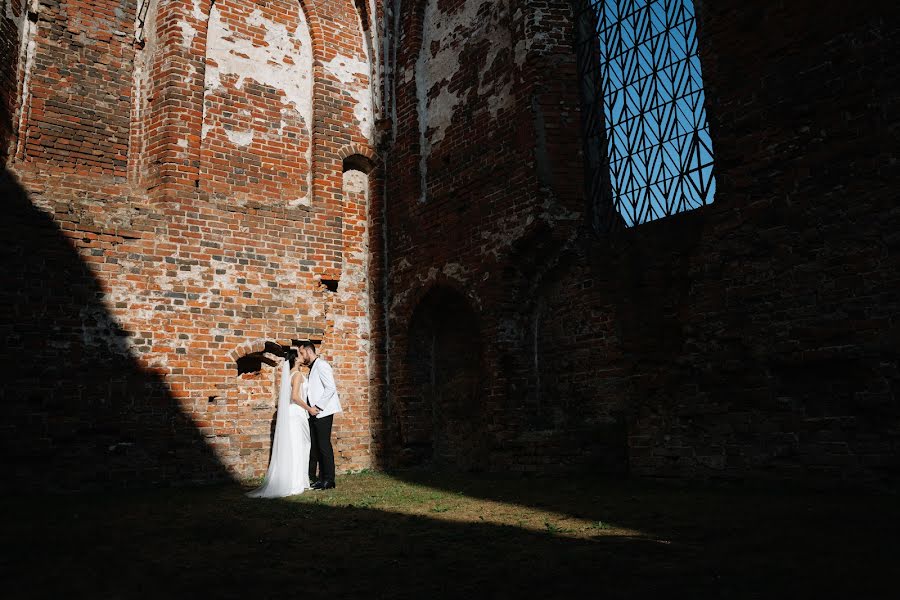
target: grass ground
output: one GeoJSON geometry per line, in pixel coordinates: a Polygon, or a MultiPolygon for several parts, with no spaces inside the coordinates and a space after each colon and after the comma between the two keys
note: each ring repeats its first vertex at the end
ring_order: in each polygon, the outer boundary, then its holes
{"type": "Polygon", "coordinates": [[[592,598],[647,598],[673,594],[695,598],[759,598],[893,597],[900,547],[900,514],[896,495],[729,487],[675,487],[645,482],[592,479],[557,480],[419,473],[363,473],[339,477],[338,489],[277,500],[249,500],[240,485],[61,496],[4,498],[3,556],[0,560],[4,597],[83,597],[106,598],[203,596],[209,598],[331,597],[402,598],[489,597],[500,598],[586,596],[592,598]]]}

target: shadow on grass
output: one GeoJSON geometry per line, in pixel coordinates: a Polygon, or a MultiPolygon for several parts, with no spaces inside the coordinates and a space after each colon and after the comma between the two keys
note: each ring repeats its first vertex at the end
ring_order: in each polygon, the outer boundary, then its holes
{"type": "MultiPolygon", "coordinates": [[[[606,526],[635,530],[641,534],[630,541],[653,540],[665,545],[675,573],[687,567],[692,576],[678,584],[692,587],[710,578],[717,583],[708,589],[730,589],[729,596],[737,596],[755,590],[767,593],[789,590],[802,596],[816,589],[828,596],[843,588],[848,595],[889,588],[896,539],[900,539],[900,513],[896,509],[898,493],[841,489],[815,490],[783,482],[662,482],[578,476],[563,478],[523,477],[519,475],[436,473],[418,469],[392,473],[399,481],[480,500],[522,507],[523,511],[535,510],[606,526]]],[[[627,543],[620,537],[615,561],[644,552],[640,544],[627,543]]],[[[612,542],[607,535],[593,536],[604,545],[612,542]]]]}
{"type": "MultiPolygon", "coordinates": [[[[590,597],[649,598],[678,591],[691,597],[874,597],[887,589],[893,567],[897,522],[887,498],[880,505],[865,497],[821,502],[813,495],[763,499],[705,491],[665,490],[633,483],[582,481],[579,491],[592,516],[607,516],[616,525],[644,526],[640,535],[592,535],[577,537],[485,522],[458,522],[402,513],[388,505],[379,509],[359,507],[365,495],[341,489],[282,500],[250,500],[239,486],[75,496],[6,499],[1,503],[6,516],[3,563],[4,593],[17,598],[68,594],[109,598],[193,594],[214,598],[320,597],[423,598],[561,596],[588,593],[590,597]]],[[[548,487],[550,480],[519,481],[494,480],[493,488],[539,503],[525,488],[532,487],[558,507],[573,501],[566,490],[548,487]]],[[[411,485],[385,479],[382,489],[392,486],[407,490],[411,485]]],[[[456,489],[457,482],[449,478],[441,488],[456,489]]],[[[344,478],[352,488],[356,475],[344,478]]]]}

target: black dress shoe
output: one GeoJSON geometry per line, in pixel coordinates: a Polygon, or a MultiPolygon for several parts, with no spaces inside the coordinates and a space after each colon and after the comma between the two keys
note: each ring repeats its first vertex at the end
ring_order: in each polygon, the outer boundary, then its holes
{"type": "Polygon", "coordinates": [[[315,488],[318,489],[332,489],[336,488],[336,485],[334,481],[330,480],[324,480],[319,488],[315,488]]]}
{"type": "Polygon", "coordinates": [[[312,483],[311,482],[310,488],[315,490],[322,489],[323,484],[325,483],[321,480],[317,480],[312,483]]]}

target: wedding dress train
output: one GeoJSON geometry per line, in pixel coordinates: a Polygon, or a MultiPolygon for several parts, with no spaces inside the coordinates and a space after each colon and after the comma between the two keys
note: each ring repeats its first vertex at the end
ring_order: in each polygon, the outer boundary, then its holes
{"type": "MultiPolygon", "coordinates": [[[[282,366],[282,370],[275,429],[269,466],[262,485],[258,488],[247,493],[250,498],[274,498],[299,494],[309,487],[308,469],[310,449],[310,436],[307,411],[291,401],[291,376],[287,359],[282,366]]],[[[301,392],[301,398],[305,397],[305,388],[301,392]]]]}

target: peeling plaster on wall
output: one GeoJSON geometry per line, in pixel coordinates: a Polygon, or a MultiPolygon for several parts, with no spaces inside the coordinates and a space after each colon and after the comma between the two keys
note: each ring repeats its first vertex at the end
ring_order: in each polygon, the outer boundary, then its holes
{"type": "Polygon", "coordinates": [[[37,24],[28,18],[29,13],[38,14],[40,10],[40,0],[29,0],[26,10],[22,10],[19,17],[15,17],[12,12],[12,2],[8,1],[5,5],[7,18],[16,23],[19,33],[20,46],[18,55],[21,73],[18,93],[19,101],[17,110],[19,115],[16,121],[16,147],[13,156],[19,156],[22,151],[22,145],[27,136],[22,134],[27,120],[27,111],[25,107],[31,106],[28,98],[30,91],[30,81],[34,63],[36,46],[34,40],[37,24]]]}
{"type": "Polygon", "coordinates": [[[569,211],[562,205],[556,201],[551,192],[541,205],[542,211],[538,216],[542,219],[550,223],[551,225],[561,221],[579,221],[582,217],[583,213],[579,211],[569,211]]]}
{"type": "MultiPolygon", "coordinates": [[[[441,12],[438,0],[427,0],[423,20],[422,45],[414,68],[416,87],[421,154],[420,159],[421,194],[420,201],[427,200],[427,163],[432,149],[442,141],[464,96],[465,89],[450,91],[450,84],[460,67],[460,51],[468,45],[482,41],[488,42],[484,63],[478,75],[477,96],[486,99],[491,118],[496,118],[500,109],[512,103],[511,87],[513,83],[511,73],[505,73],[501,79],[485,77],[503,50],[513,51],[511,32],[506,23],[510,15],[506,0],[491,4],[487,15],[479,15],[479,11],[486,3],[482,0],[470,0],[451,13],[441,12]]],[[[410,75],[405,72],[404,80],[410,75]]]]}
{"type": "Polygon", "coordinates": [[[536,215],[530,215],[523,221],[518,215],[512,215],[499,220],[496,227],[489,231],[481,231],[481,237],[485,243],[480,246],[480,254],[492,254],[494,258],[500,260],[506,251],[516,242],[522,239],[534,221],[539,219],[547,223],[550,227],[554,227],[561,222],[577,222],[582,218],[582,213],[577,211],[568,211],[562,206],[550,195],[539,207],[543,210],[536,215]]]}
{"type": "Polygon", "coordinates": [[[499,109],[511,106],[513,102],[512,89],[513,79],[511,73],[505,71],[500,79],[496,77],[488,78],[483,75],[492,69],[494,62],[502,50],[513,49],[511,30],[501,22],[508,16],[505,7],[499,7],[500,12],[492,13],[492,28],[488,33],[491,43],[484,69],[480,75],[480,80],[477,95],[488,98],[488,109],[492,119],[496,119],[499,109]]]}
{"type": "Polygon", "coordinates": [[[526,51],[535,51],[540,52],[546,50],[549,45],[552,45],[552,38],[546,29],[541,27],[545,14],[540,7],[532,7],[529,13],[526,23],[526,29],[525,40],[527,40],[526,51]]]}
{"type": "Polygon", "coordinates": [[[467,283],[471,270],[466,268],[458,263],[449,263],[444,265],[442,272],[445,276],[456,280],[462,283],[467,283]]]}
{"type": "Polygon", "coordinates": [[[254,138],[254,132],[250,130],[238,132],[236,131],[226,130],[225,132],[229,140],[235,145],[244,147],[250,145],[254,138]]]}
{"type": "Polygon", "coordinates": [[[409,288],[400,292],[396,292],[392,295],[387,313],[389,315],[395,311],[399,307],[407,303],[408,298],[413,294],[413,290],[409,288]]]}
{"type": "Polygon", "coordinates": [[[482,254],[493,254],[495,259],[499,259],[503,253],[502,250],[508,248],[516,241],[522,238],[535,219],[534,215],[529,215],[524,221],[516,215],[514,215],[498,220],[497,226],[490,231],[481,231],[481,237],[486,243],[481,246],[480,250],[482,254]]]}
{"type": "Polygon", "coordinates": [[[381,84],[383,80],[381,52],[378,50],[381,44],[377,19],[377,6],[375,0],[368,0],[368,14],[369,18],[368,31],[363,31],[367,60],[370,66],[369,71],[370,92],[372,100],[373,116],[377,110],[377,118],[383,118],[385,108],[383,104],[381,84]]]}
{"type": "Polygon", "coordinates": [[[19,33],[21,34],[23,24],[22,22],[26,17],[25,11],[22,11],[18,17],[14,15],[13,6],[18,0],[4,0],[3,6],[5,18],[16,23],[19,33]]]}
{"type": "MultiPolygon", "coordinates": [[[[337,296],[340,306],[357,305],[362,314],[360,316],[334,315],[334,332],[342,331],[346,334],[345,339],[352,339],[357,347],[357,351],[369,354],[371,325],[369,313],[369,295],[368,262],[369,252],[367,231],[363,231],[359,237],[358,245],[345,253],[342,268],[342,284],[337,296]]],[[[368,206],[369,178],[367,174],[356,170],[348,170],[343,175],[343,190],[348,194],[362,194],[368,206]]],[[[366,360],[366,380],[368,380],[370,365],[366,360]]],[[[367,229],[368,223],[364,218],[360,223],[367,229]]]]}
{"type": "Polygon", "coordinates": [[[324,69],[332,75],[343,84],[343,89],[350,94],[354,102],[354,115],[359,125],[361,133],[370,143],[374,142],[373,101],[371,93],[369,62],[368,50],[364,43],[365,60],[361,60],[338,56],[324,64],[324,69]]]}
{"type": "Polygon", "coordinates": [[[521,40],[516,43],[514,50],[514,59],[517,67],[521,68],[524,66],[527,56],[527,43],[525,40],[521,40]]]}
{"type": "Polygon", "coordinates": [[[185,48],[189,49],[192,47],[194,38],[195,38],[198,32],[191,24],[185,21],[180,21],[179,26],[181,27],[182,33],[183,44],[185,48]]]}
{"type": "MultiPolygon", "coordinates": [[[[206,15],[202,9],[201,2],[198,0],[192,0],[192,6],[193,8],[192,15],[195,19],[199,21],[203,21],[206,19],[206,15]]],[[[216,0],[210,0],[214,3],[216,0]]]]}
{"type": "Polygon", "coordinates": [[[205,86],[207,90],[215,90],[223,88],[222,78],[226,76],[238,76],[234,86],[240,90],[246,78],[284,92],[283,102],[294,109],[303,120],[308,134],[312,118],[312,43],[305,15],[299,10],[299,23],[296,31],[290,32],[285,25],[266,19],[258,9],[253,11],[247,19],[247,24],[263,28],[266,32],[264,47],[254,46],[252,42],[240,33],[231,31],[222,18],[221,12],[215,4],[210,11],[208,57],[211,62],[206,69],[205,86]],[[300,60],[293,60],[296,55],[300,60]]]}
{"type": "Polygon", "coordinates": [[[6,19],[15,23],[19,33],[20,49],[20,59],[22,50],[24,43],[24,34],[28,21],[28,12],[37,13],[40,9],[40,4],[39,0],[31,0],[26,3],[21,2],[21,0],[5,0],[3,5],[4,9],[4,15],[6,19]],[[16,16],[13,9],[13,5],[20,2],[21,6],[20,14],[16,16]]]}
{"type": "MultiPolygon", "coordinates": [[[[518,68],[523,67],[527,57],[529,40],[527,36],[523,36],[516,44],[514,48],[514,60],[518,68]]],[[[521,23],[523,16],[522,10],[519,6],[514,13],[512,19],[513,23],[521,23]]]]}
{"type": "Polygon", "coordinates": [[[356,170],[349,170],[344,173],[343,180],[343,187],[347,192],[358,193],[365,193],[368,189],[368,176],[363,172],[356,170]]]}
{"type": "MultiPolygon", "coordinates": [[[[230,29],[219,6],[213,5],[210,12],[204,97],[204,112],[206,108],[206,97],[225,88],[224,78],[237,78],[232,85],[239,90],[247,78],[281,91],[283,106],[280,111],[281,117],[276,127],[265,130],[224,131],[231,142],[241,147],[249,146],[255,138],[271,139],[276,136],[282,136],[286,125],[299,122],[307,142],[304,154],[308,167],[306,175],[306,195],[285,201],[287,205],[293,207],[312,204],[310,194],[313,187],[313,154],[312,133],[313,111],[313,65],[312,42],[307,20],[302,8],[298,6],[298,24],[292,32],[283,24],[267,19],[259,9],[253,10],[245,19],[245,24],[265,31],[265,43],[257,46],[245,35],[230,29]]],[[[212,129],[219,126],[215,121],[204,117],[201,127],[201,138],[205,139],[212,129]]]]}

